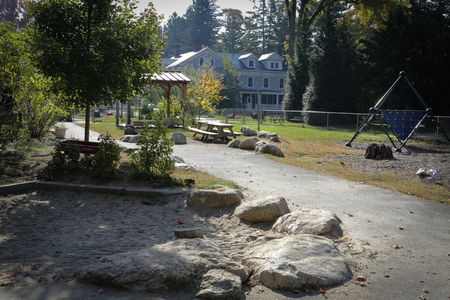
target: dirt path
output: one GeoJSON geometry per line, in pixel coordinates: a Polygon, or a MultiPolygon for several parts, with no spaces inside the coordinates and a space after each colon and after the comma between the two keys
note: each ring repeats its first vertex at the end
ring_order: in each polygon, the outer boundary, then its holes
{"type": "MultiPolygon", "coordinates": [[[[342,219],[345,228],[351,238],[363,240],[370,244],[370,248],[378,253],[376,259],[369,259],[361,262],[364,268],[358,273],[368,277],[368,285],[364,288],[351,283],[330,291],[333,299],[418,299],[423,294],[426,299],[448,299],[450,293],[450,206],[374,187],[329,176],[273,161],[263,156],[241,150],[228,148],[223,145],[190,143],[192,144],[175,147],[175,154],[184,158],[186,162],[197,168],[211,172],[220,177],[233,180],[248,190],[245,192],[250,196],[263,196],[273,194],[281,195],[289,199],[291,207],[325,208],[336,212],[342,219]]],[[[267,290],[263,293],[250,295],[250,299],[284,299],[294,295],[276,294],[267,290]]]]}

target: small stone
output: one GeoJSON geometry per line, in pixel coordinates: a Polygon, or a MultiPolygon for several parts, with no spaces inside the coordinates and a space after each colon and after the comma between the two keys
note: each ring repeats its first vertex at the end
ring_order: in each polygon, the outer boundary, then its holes
{"type": "Polygon", "coordinates": [[[202,228],[197,227],[195,228],[179,228],[174,230],[174,234],[177,239],[181,239],[184,238],[188,239],[197,238],[202,238],[204,237],[203,230],[202,228]]]}
{"type": "Polygon", "coordinates": [[[403,227],[399,227],[399,230],[404,230],[404,228],[403,227]]]}
{"type": "Polygon", "coordinates": [[[361,275],[359,275],[354,279],[358,282],[366,282],[366,280],[367,280],[365,276],[361,275]]]}

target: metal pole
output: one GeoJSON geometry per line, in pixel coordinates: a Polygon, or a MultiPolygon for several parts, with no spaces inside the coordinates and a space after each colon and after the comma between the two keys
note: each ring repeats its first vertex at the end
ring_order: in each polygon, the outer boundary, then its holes
{"type": "MultiPolygon", "coordinates": [[[[439,126],[436,126],[436,138],[438,138],[439,134],[439,126]]],[[[439,120],[439,116],[436,116],[438,124],[439,122],[440,124],[439,120]]]]}
{"type": "Polygon", "coordinates": [[[326,117],[327,115],[326,124],[326,128],[329,129],[329,114],[327,111],[326,117]]]}
{"type": "Polygon", "coordinates": [[[359,121],[359,114],[356,114],[356,131],[358,129],[359,121]]]}

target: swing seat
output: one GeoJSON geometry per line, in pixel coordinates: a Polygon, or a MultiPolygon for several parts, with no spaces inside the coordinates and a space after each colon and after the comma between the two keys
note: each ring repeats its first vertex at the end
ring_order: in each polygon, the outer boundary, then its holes
{"type": "Polygon", "coordinates": [[[379,113],[381,113],[381,117],[389,126],[393,132],[397,135],[399,139],[403,140],[407,139],[414,130],[422,121],[427,114],[427,111],[409,110],[378,110],[379,113]]]}

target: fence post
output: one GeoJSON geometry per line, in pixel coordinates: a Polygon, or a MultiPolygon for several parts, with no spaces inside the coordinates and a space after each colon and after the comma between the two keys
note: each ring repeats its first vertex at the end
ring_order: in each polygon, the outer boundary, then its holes
{"type": "Polygon", "coordinates": [[[359,126],[359,115],[357,112],[356,117],[356,130],[358,130],[359,126]]]}
{"type": "Polygon", "coordinates": [[[261,111],[262,110],[258,109],[257,117],[258,127],[258,132],[260,131],[261,119],[261,111]]]}
{"type": "Polygon", "coordinates": [[[327,119],[326,117],[326,128],[329,129],[329,114],[327,111],[326,115],[327,119]]]}
{"type": "MultiPolygon", "coordinates": [[[[438,138],[439,134],[439,127],[437,124],[436,129],[436,138],[438,138]]],[[[437,123],[440,124],[439,120],[439,116],[436,116],[437,120],[437,123]]]]}

